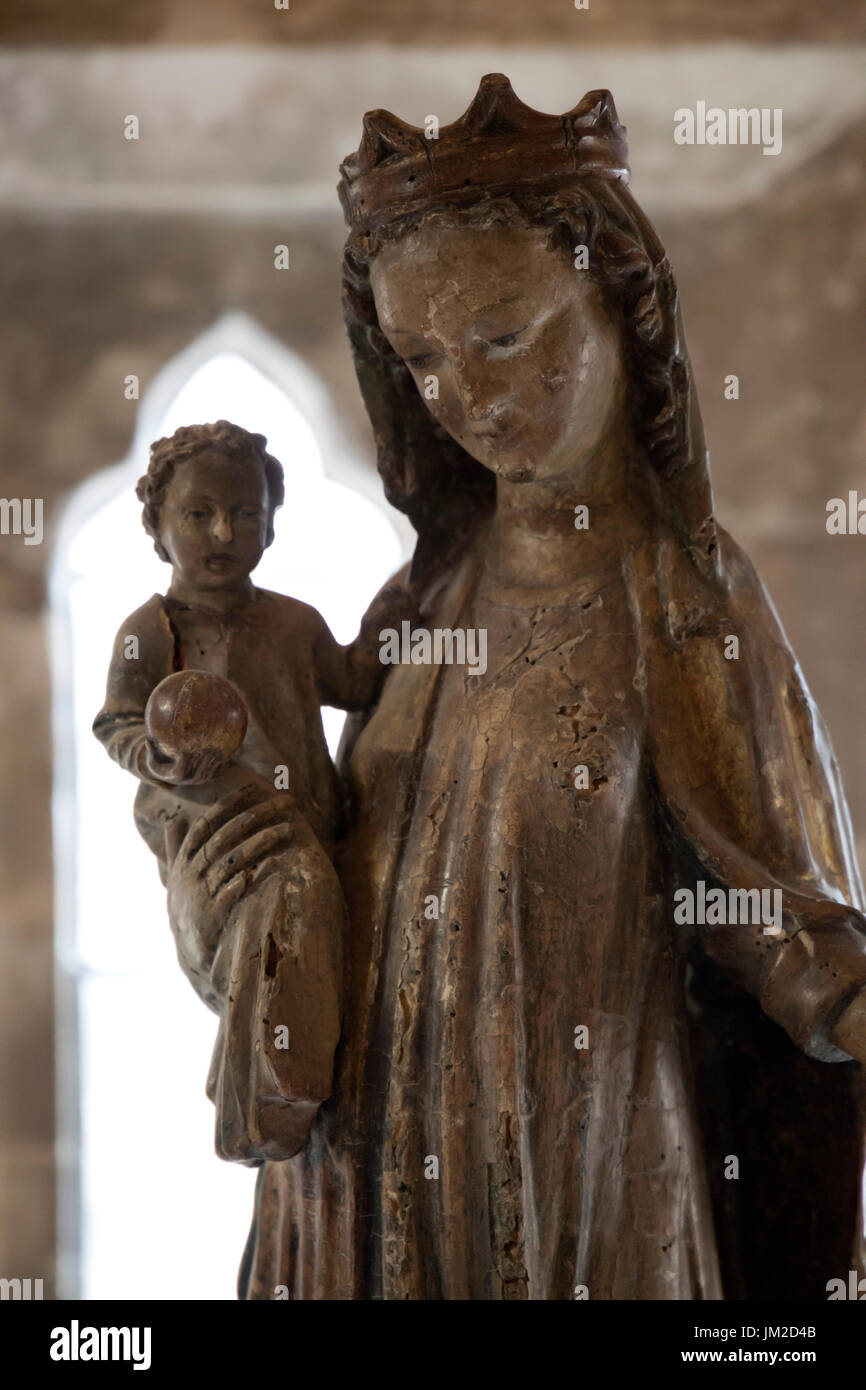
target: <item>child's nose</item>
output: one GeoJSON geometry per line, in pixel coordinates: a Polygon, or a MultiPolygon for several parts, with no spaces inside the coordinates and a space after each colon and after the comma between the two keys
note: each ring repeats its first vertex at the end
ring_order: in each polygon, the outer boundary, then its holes
{"type": "Polygon", "coordinates": [[[213,519],[212,528],[212,533],[214,538],[222,542],[230,542],[232,539],[232,528],[230,516],[225,513],[217,513],[213,519]]]}

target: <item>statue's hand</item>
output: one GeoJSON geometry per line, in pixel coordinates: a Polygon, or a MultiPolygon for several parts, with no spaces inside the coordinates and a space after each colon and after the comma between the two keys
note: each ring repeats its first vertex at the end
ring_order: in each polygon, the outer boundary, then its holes
{"type": "Polygon", "coordinates": [[[211,980],[211,971],[220,936],[231,911],[248,887],[257,883],[272,871],[271,859],[290,843],[294,835],[287,817],[286,795],[268,795],[262,784],[250,783],[210,808],[189,827],[180,819],[168,822],[166,829],[167,884],[169,914],[181,964],[202,997],[213,1007],[219,1006],[211,980]]]}
{"type": "Polygon", "coordinates": [[[198,785],[213,781],[224,771],[228,761],[221,753],[206,751],[198,753],[182,752],[170,753],[148,738],[148,763],[152,775],[159,780],[174,785],[198,785]]]}
{"type": "Polygon", "coordinates": [[[363,636],[374,635],[377,641],[379,630],[384,627],[399,627],[402,621],[406,620],[413,624],[421,620],[421,615],[414,596],[407,584],[392,583],[383,588],[373,600],[362,621],[361,630],[363,636]]]}
{"type": "Polygon", "coordinates": [[[861,989],[839,1018],[831,1034],[831,1041],[857,1061],[866,1064],[866,989],[861,989]]]}

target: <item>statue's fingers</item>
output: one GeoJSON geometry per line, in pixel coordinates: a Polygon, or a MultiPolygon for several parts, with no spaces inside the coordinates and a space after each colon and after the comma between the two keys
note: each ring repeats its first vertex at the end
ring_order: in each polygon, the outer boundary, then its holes
{"type": "MultiPolygon", "coordinates": [[[[197,818],[190,828],[182,847],[182,853],[188,861],[192,860],[202,849],[226,824],[230,824],[239,814],[261,802],[262,794],[261,788],[253,784],[248,784],[237,791],[230,794],[197,818]]],[[[208,858],[211,862],[215,855],[209,854],[208,858]]]]}
{"type": "Polygon", "coordinates": [[[248,871],[246,885],[247,889],[253,889],[278,870],[279,862],[277,854],[259,860],[252,870],[248,871]]]}
{"type": "Polygon", "coordinates": [[[285,820],[285,806],[280,804],[279,798],[270,798],[230,818],[228,822],[216,829],[203,843],[192,861],[192,868],[201,875],[209,866],[217,864],[253,833],[285,820]]]}
{"type": "Polygon", "coordinates": [[[202,872],[197,863],[202,854],[202,847],[207,841],[211,832],[206,818],[202,816],[194,821],[189,830],[181,847],[180,853],[186,862],[192,862],[197,872],[202,872]]]}
{"type": "Polygon", "coordinates": [[[164,839],[166,860],[169,867],[173,864],[183,843],[189,827],[185,818],[181,815],[177,815],[166,821],[164,829],[164,839]]]}
{"type": "Polygon", "coordinates": [[[221,915],[227,915],[242,896],[247,886],[247,870],[242,870],[221,887],[214,897],[214,906],[221,915]]]}
{"type": "MultiPolygon", "coordinates": [[[[206,880],[209,890],[214,893],[235,874],[242,871],[251,871],[254,875],[271,856],[280,852],[292,842],[293,832],[287,824],[283,822],[260,830],[255,834],[248,837],[209,869],[206,880]]],[[[251,881],[248,873],[247,887],[251,881]]]]}
{"type": "Polygon", "coordinates": [[[213,896],[222,885],[240,871],[254,867],[260,860],[291,843],[293,833],[288,825],[284,822],[260,830],[247,838],[232,851],[222,856],[208,871],[206,877],[206,885],[213,896]]]}
{"type": "MultiPolygon", "coordinates": [[[[205,754],[195,760],[194,769],[194,779],[197,784],[203,784],[213,780],[221,772],[225,765],[225,759],[220,755],[215,753],[205,754]]],[[[225,801],[221,804],[225,808],[225,801]]]]}

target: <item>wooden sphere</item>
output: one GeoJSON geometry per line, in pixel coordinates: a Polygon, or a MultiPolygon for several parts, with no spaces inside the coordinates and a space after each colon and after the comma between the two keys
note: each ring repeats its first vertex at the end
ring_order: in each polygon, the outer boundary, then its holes
{"type": "Polygon", "coordinates": [[[205,671],[185,670],[168,675],[152,692],[145,708],[145,724],[148,735],[168,754],[214,754],[227,761],[235,755],[244,740],[248,719],[246,706],[239,692],[230,681],[205,671]]]}

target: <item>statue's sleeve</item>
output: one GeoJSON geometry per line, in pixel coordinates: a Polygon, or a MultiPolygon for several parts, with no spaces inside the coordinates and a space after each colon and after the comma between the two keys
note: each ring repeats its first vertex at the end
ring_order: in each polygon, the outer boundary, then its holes
{"type": "Polygon", "coordinates": [[[378,661],[377,648],[372,645],[370,628],[363,628],[354,642],[344,647],[336,641],[323,619],[319,619],[314,636],[314,660],[318,695],[321,703],[351,712],[364,709],[375,696],[382,677],[382,668],[378,661]]]}
{"type": "Polygon", "coordinates": [[[375,596],[362,619],[358,635],[352,643],[342,648],[319,615],[314,647],[318,688],[321,702],[354,713],[365,712],[375,703],[387,670],[380,660],[380,629],[398,626],[401,621],[415,617],[406,583],[409,570],[408,564],[391,578],[375,596]]]}
{"type": "Polygon", "coordinates": [[[708,953],[746,989],[807,1054],[825,1061],[849,1060],[831,1038],[835,1025],[866,988],[866,919],[846,804],[828,735],[768,598],[748,559],[721,532],[723,589],[714,598],[686,573],[690,562],[673,542],[658,548],[654,577],[646,569],[634,590],[642,607],[642,677],[646,683],[650,752],[665,817],[681,850],[680,863],[725,890],[780,890],[783,928],[778,936],[765,931],[765,922],[697,926],[708,953]]]}
{"type": "Polygon", "coordinates": [[[143,781],[162,786],[159,762],[148,742],[144,722],[144,711],[150,693],[161,680],[175,669],[176,646],[174,634],[160,597],[156,595],[124,621],[116,635],[108,674],[105,701],[93,724],[93,731],[114,761],[143,781]]]}

